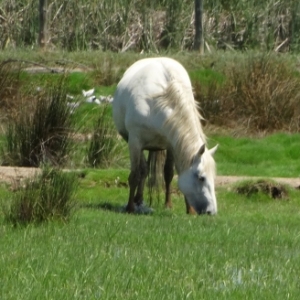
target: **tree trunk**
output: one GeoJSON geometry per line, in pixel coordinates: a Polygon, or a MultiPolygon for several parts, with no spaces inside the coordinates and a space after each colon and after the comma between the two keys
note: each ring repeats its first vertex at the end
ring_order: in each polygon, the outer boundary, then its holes
{"type": "Polygon", "coordinates": [[[204,46],[203,27],[203,22],[202,18],[203,14],[203,0],[195,0],[195,33],[194,46],[194,50],[199,51],[202,55],[204,52],[204,46]]]}
{"type": "Polygon", "coordinates": [[[38,43],[40,48],[45,48],[45,47],[47,43],[47,8],[48,0],[39,0],[39,36],[38,43]]]}

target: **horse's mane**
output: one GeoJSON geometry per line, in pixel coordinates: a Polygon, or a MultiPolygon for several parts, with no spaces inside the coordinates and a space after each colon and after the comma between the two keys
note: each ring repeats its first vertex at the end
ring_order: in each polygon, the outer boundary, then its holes
{"type": "Polygon", "coordinates": [[[206,137],[201,126],[200,120],[203,119],[199,112],[199,108],[194,99],[192,87],[173,77],[164,92],[160,95],[156,97],[156,109],[167,109],[171,108],[172,112],[164,124],[168,130],[170,137],[172,140],[173,145],[176,149],[174,155],[180,160],[176,162],[179,163],[181,169],[184,170],[190,167],[192,159],[199,149],[199,140],[206,144],[206,137]]]}

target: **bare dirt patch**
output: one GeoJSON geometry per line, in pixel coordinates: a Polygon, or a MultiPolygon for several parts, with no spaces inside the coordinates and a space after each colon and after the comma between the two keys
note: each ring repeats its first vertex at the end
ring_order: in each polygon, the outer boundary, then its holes
{"type": "Polygon", "coordinates": [[[0,167],[0,182],[12,184],[13,183],[17,183],[25,179],[26,178],[32,177],[40,172],[40,169],[35,168],[15,167],[0,167]]]}
{"type": "MultiPolygon", "coordinates": [[[[0,167],[0,182],[9,183],[13,183],[21,181],[26,178],[31,177],[41,171],[36,168],[14,167],[0,167]]],[[[260,177],[235,176],[217,176],[215,183],[217,187],[229,185],[243,180],[252,179],[257,180],[262,178],[260,177]]],[[[296,188],[300,188],[300,178],[269,178],[276,181],[280,183],[286,184],[292,187],[296,188]]]]}

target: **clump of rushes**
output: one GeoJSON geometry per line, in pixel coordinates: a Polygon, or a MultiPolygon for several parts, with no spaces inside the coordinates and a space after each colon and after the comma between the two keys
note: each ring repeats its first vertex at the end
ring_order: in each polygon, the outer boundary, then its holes
{"type": "Polygon", "coordinates": [[[19,92],[19,88],[21,84],[20,81],[21,68],[20,65],[16,66],[10,63],[10,60],[0,62],[0,101],[1,113],[11,110],[17,105],[17,97],[19,92]]]}
{"type": "Polygon", "coordinates": [[[39,167],[41,163],[49,163],[53,165],[61,165],[66,162],[67,156],[70,146],[70,133],[73,124],[70,112],[70,108],[67,104],[66,93],[63,82],[49,89],[44,93],[40,93],[30,106],[27,104],[20,108],[16,118],[8,122],[5,138],[4,146],[2,147],[3,165],[24,166],[39,167]]]}
{"type": "Polygon", "coordinates": [[[23,186],[20,186],[12,197],[10,206],[4,209],[5,220],[15,225],[26,225],[30,223],[39,223],[55,219],[66,221],[69,219],[73,210],[75,202],[74,198],[78,183],[78,178],[75,173],[67,172],[60,170],[46,167],[42,169],[42,173],[32,178],[25,181],[23,186]]]}
{"type": "Polygon", "coordinates": [[[110,104],[105,104],[101,109],[99,116],[95,122],[91,139],[87,149],[87,163],[92,167],[108,166],[116,157],[118,153],[118,136],[113,123],[109,112],[110,110],[110,104]]]}

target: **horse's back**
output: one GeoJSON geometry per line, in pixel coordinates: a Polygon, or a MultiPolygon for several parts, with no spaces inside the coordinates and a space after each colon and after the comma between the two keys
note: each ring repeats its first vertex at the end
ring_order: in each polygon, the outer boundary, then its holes
{"type": "Polygon", "coordinates": [[[138,61],[128,68],[118,85],[114,96],[113,107],[113,116],[117,129],[122,136],[127,140],[129,131],[141,131],[143,126],[145,128],[150,128],[155,126],[160,127],[160,122],[163,122],[161,114],[159,118],[151,115],[157,96],[163,94],[168,87],[171,81],[175,79],[192,90],[189,77],[186,71],[182,65],[173,59],[161,57],[162,58],[147,58],[138,61]]]}
{"type": "Polygon", "coordinates": [[[134,78],[138,78],[154,82],[157,81],[156,77],[163,76],[166,81],[170,80],[171,78],[176,76],[177,80],[182,80],[186,84],[190,84],[189,76],[184,68],[180,63],[173,59],[166,57],[159,57],[157,58],[148,58],[142,59],[136,62],[127,69],[125,73],[118,86],[120,85],[127,84],[127,81],[134,78]]]}

